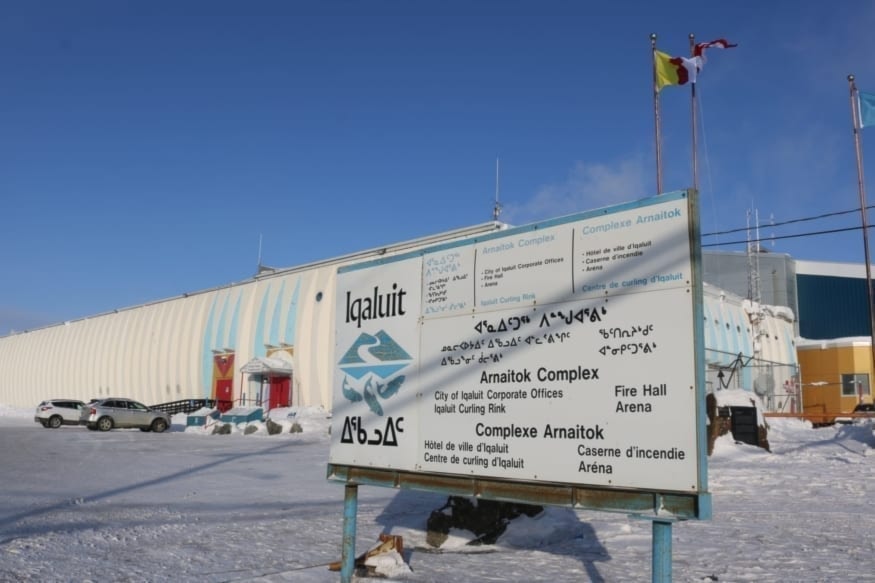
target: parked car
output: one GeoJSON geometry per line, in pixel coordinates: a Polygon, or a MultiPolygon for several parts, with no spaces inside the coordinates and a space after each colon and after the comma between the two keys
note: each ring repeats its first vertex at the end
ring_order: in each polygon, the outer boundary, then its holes
{"type": "Polygon", "coordinates": [[[861,403],[856,405],[851,416],[840,417],[836,417],[835,422],[841,424],[851,424],[858,420],[869,418],[875,419],[875,404],[871,403],[861,403]]]}
{"type": "Polygon", "coordinates": [[[93,402],[83,408],[79,420],[79,424],[84,425],[91,430],[109,431],[114,428],[138,428],[143,431],[164,432],[171,424],[171,419],[168,413],[152,409],[141,403],[127,398],[104,398],[93,402]]]}
{"type": "Polygon", "coordinates": [[[51,399],[42,402],[37,406],[34,421],[40,423],[46,428],[58,428],[64,425],[78,425],[82,409],[85,405],[83,401],[68,399],[51,399]]]}

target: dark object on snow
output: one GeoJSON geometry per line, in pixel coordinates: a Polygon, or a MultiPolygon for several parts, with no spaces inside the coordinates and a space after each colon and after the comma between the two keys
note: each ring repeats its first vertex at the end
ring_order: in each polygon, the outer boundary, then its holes
{"type": "Polygon", "coordinates": [[[518,503],[450,496],[444,506],[432,512],[427,521],[427,543],[434,547],[440,547],[446,540],[451,529],[461,529],[473,532],[476,538],[468,543],[469,545],[492,544],[504,533],[510,521],[522,515],[533,517],[544,511],[543,506],[518,503]]]}
{"type": "Polygon", "coordinates": [[[215,425],[212,432],[212,435],[226,435],[231,433],[231,424],[221,423],[215,425]]]}
{"type": "Polygon", "coordinates": [[[760,447],[757,420],[757,407],[730,406],[731,426],[731,430],[733,437],[736,441],[760,447]]]}
{"type": "Polygon", "coordinates": [[[760,447],[771,452],[768,440],[768,425],[757,425],[758,418],[756,402],[751,400],[752,407],[736,406],[718,406],[715,394],[707,394],[706,399],[706,410],[708,418],[708,456],[712,455],[717,438],[730,432],[736,442],[746,443],[760,447]]]}
{"type": "MultiPolygon", "coordinates": [[[[375,575],[375,570],[365,564],[370,557],[394,551],[403,557],[403,537],[399,535],[394,535],[382,533],[379,536],[379,542],[373,547],[355,559],[354,564],[356,575],[364,577],[375,575]]],[[[342,567],[342,561],[334,561],[327,566],[330,571],[341,571],[342,567]]]]}
{"type": "Polygon", "coordinates": [[[269,435],[276,435],[281,433],[283,428],[281,425],[268,418],[265,423],[267,431],[269,435]]]}
{"type": "Polygon", "coordinates": [[[289,433],[299,433],[303,432],[303,430],[300,424],[296,422],[295,421],[290,428],[289,433]]]}

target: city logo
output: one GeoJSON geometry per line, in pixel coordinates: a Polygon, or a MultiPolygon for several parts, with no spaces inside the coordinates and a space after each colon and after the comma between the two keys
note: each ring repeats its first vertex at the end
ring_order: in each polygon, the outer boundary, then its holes
{"type": "Polygon", "coordinates": [[[397,374],[411,363],[412,357],[404,350],[385,331],[381,330],[374,335],[362,333],[342,357],[338,364],[340,369],[345,373],[342,384],[342,395],[349,401],[355,403],[363,400],[372,412],[379,416],[383,416],[383,409],[379,399],[389,399],[398,392],[405,379],[404,375],[397,374]]]}

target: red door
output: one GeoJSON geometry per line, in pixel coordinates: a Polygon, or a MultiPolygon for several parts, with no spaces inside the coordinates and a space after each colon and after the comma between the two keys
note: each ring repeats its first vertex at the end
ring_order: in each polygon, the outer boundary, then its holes
{"type": "Polygon", "coordinates": [[[216,381],[214,394],[213,398],[220,402],[216,405],[220,411],[225,412],[233,406],[232,399],[233,383],[232,379],[218,379],[216,381]]]}
{"type": "Polygon", "coordinates": [[[288,407],[290,402],[291,384],[289,377],[270,377],[270,386],[269,409],[281,407],[288,407]]]}

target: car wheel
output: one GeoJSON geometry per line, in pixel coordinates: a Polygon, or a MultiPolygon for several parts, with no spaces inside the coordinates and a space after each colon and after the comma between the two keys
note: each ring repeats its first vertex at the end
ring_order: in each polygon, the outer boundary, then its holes
{"type": "Polygon", "coordinates": [[[152,432],[160,433],[167,429],[167,422],[163,419],[159,418],[154,420],[151,425],[152,432]]]}
{"type": "Polygon", "coordinates": [[[40,423],[44,428],[48,428],[49,426],[47,420],[41,419],[40,418],[40,423]]]}
{"type": "Polygon", "coordinates": [[[48,427],[55,429],[61,427],[62,423],[62,418],[58,415],[52,415],[48,421],[48,427]]]}
{"type": "Polygon", "coordinates": [[[103,417],[98,420],[97,424],[97,428],[101,431],[109,431],[113,426],[113,420],[109,417],[103,417]]]}

